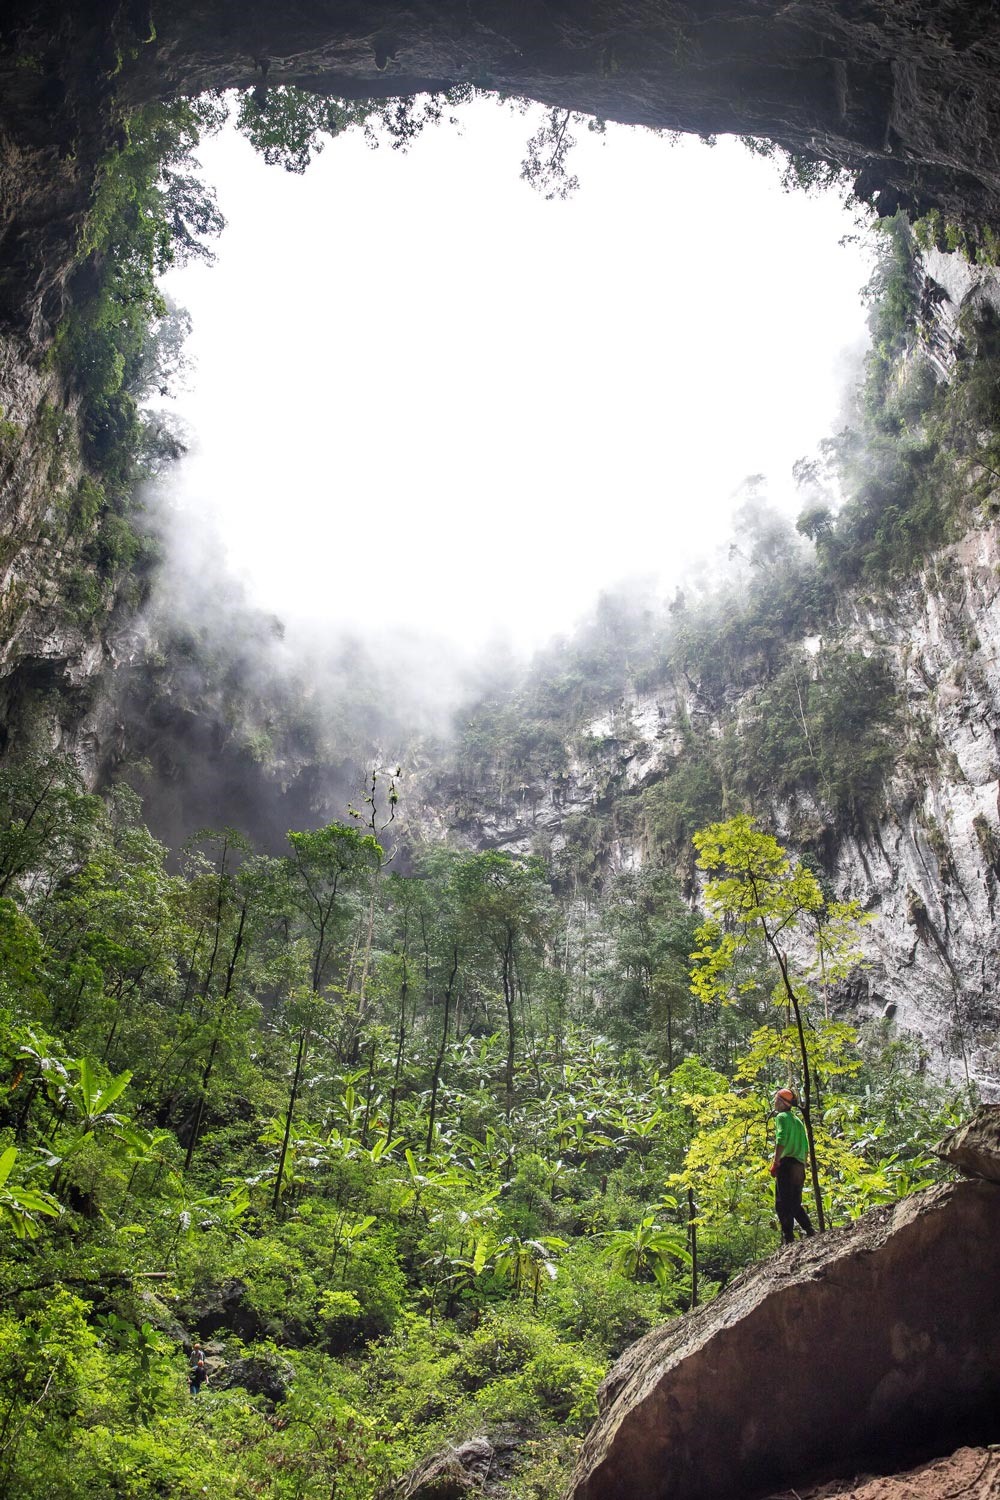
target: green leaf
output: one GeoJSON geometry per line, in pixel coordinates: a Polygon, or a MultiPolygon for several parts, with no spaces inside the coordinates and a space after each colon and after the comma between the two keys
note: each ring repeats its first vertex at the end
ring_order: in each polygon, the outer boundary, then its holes
{"type": "Polygon", "coordinates": [[[89,1115],[97,1115],[107,1113],[111,1104],[119,1097],[131,1081],[132,1071],[126,1070],[115,1078],[96,1098],[93,1109],[88,1110],[89,1115]]]}

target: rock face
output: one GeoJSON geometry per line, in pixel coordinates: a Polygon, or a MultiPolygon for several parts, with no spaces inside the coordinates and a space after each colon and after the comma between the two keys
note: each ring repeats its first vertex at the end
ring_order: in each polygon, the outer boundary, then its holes
{"type": "MultiPolygon", "coordinates": [[[[862,933],[865,967],[842,1001],[852,1021],[890,1017],[895,1025],[923,1039],[933,1070],[962,1085],[975,1078],[989,1097],[1000,1097],[1000,1058],[996,1026],[1000,965],[1000,612],[1000,525],[981,528],[933,557],[915,578],[878,597],[846,597],[825,644],[885,659],[905,706],[906,736],[934,747],[931,757],[916,771],[902,754],[886,789],[881,811],[863,827],[848,828],[807,793],[755,809],[791,848],[801,847],[804,829],[821,848],[827,876],[840,899],[854,898],[876,919],[862,933]]],[[[605,868],[630,870],[643,862],[646,840],[641,816],[614,821],[614,811],[673,770],[684,753],[683,725],[697,720],[718,738],[727,722],[755,712],[753,692],[719,710],[688,683],[669,681],[641,692],[628,690],[617,707],[585,726],[565,749],[564,772],[522,786],[467,785],[467,778],[428,778],[421,787],[419,817],[428,836],[455,835],[470,845],[526,853],[541,845],[557,857],[566,846],[568,821],[574,816],[601,820],[605,868]]],[[[691,866],[684,867],[692,899],[698,895],[691,866]]]]}
{"type": "Polygon", "coordinates": [[[709,1306],[647,1335],[614,1366],[599,1394],[602,1414],[586,1440],[570,1491],[573,1500],[750,1500],[795,1485],[796,1490],[834,1476],[890,1471],[898,1461],[951,1452],[962,1441],[984,1441],[996,1435],[1000,1379],[1000,1345],[995,1336],[1000,1305],[1000,1189],[987,1182],[963,1182],[933,1188],[771,1257],[747,1271],[709,1306]]]}
{"type": "MultiPolygon", "coordinates": [[[[915,576],[876,593],[846,593],[825,637],[802,642],[805,656],[831,647],[885,660],[902,704],[904,724],[897,763],[878,813],[852,828],[805,791],[789,801],[762,798],[755,809],[789,847],[817,849],[837,898],[854,898],[876,919],[862,934],[865,967],[839,1001],[852,1021],[885,1019],[922,1039],[933,1071],[963,1085],[975,1079],[989,1098],[1000,1098],[1000,1057],[996,1026],[1000,964],[1000,615],[1000,524],[979,527],[930,558],[915,576]],[[918,740],[928,751],[914,764],[918,740]]],[[[516,784],[500,775],[473,783],[458,767],[450,776],[423,778],[418,819],[428,837],[455,836],[472,846],[525,854],[539,847],[558,858],[567,847],[570,821],[600,823],[604,870],[635,869],[647,854],[643,818],[627,814],[635,798],[681,764],[692,723],[711,740],[757,715],[756,687],[719,702],[683,673],[641,690],[626,686],[618,703],[579,728],[560,750],[559,769],[516,784]]],[[[935,312],[926,329],[928,351],[944,377],[953,366],[962,314],[1000,306],[998,272],[970,267],[961,258],[929,252],[919,273],[926,302],[935,312]]],[[[681,872],[692,900],[698,896],[696,873],[690,861],[681,872]]]]}
{"type": "Polygon", "coordinates": [[[947,1133],[934,1148],[935,1154],[953,1166],[965,1176],[1000,1183],[1000,1105],[988,1105],[981,1108],[972,1119],[964,1125],[947,1133]]]}
{"type": "Polygon", "coordinates": [[[24,337],[0,334],[0,758],[11,745],[39,739],[43,747],[73,750],[89,780],[93,781],[118,732],[110,704],[98,692],[104,676],[129,649],[130,627],[115,599],[114,586],[100,581],[86,551],[97,526],[93,518],[80,520],[79,487],[85,473],[80,451],[76,403],[56,370],[41,360],[24,337]]]}
{"type": "MultiPolygon", "coordinates": [[[[839,895],[857,898],[877,919],[863,937],[869,968],[851,1002],[855,1012],[875,1017],[894,1004],[896,1023],[923,1036],[936,1067],[962,1082],[977,1077],[994,1097],[1000,1082],[995,1026],[999,953],[994,925],[1000,867],[1000,754],[1000,678],[994,657],[1000,642],[996,610],[1000,531],[988,527],[943,552],[888,603],[857,600],[843,618],[842,639],[856,650],[884,650],[904,697],[911,734],[925,729],[936,750],[931,762],[915,773],[900,764],[890,783],[883,815],[864,831],[848,831],[837,838],[830,869],[839,895]]],[[[774,811],[779,827],[790,830],[802,807],[774,811]]]]}

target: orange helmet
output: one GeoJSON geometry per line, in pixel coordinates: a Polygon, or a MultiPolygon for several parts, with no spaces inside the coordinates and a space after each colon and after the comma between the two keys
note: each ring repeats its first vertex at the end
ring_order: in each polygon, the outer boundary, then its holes
{"type": "Polygon", "coordinates": [[[779,1100],[783,1101],[790,1105],[798,1105],[798,1097],[794,1090],[790,1088],[782,1088],[777,1091],[774,1097],[776,1103],[779,1100]]]}

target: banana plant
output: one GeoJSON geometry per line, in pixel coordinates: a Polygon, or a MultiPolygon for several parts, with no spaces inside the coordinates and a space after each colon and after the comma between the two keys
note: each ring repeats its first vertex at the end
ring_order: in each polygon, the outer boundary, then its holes
{"type": "Polygon", "coordinates": [[[234,1226],[251,1205],[249,1185],[241,1179],[226,1179],[226,1185],[232,1184],[231,1191],[226,1195],[192,1193],[183,1173],[170,1172],[166,1181],[174,1202],[163,1211],[164,1217],[173,1221],[174,1233],[169,1252],[170,1257],[176,1257],[180,1238],[191,1239],[201,1232],[216,1228],[234,1226]]]}
{"type": "Polygon", "coordinates": [[[501,1241],[485,1264],[497,1277],[511,1282],[515,1297],[519,1296],[523,1285],[530,1284],[532,1289],[532,1306],[537,1309],[539,1289],[543,1273],[551,1282],[558,1275],[553,1253],[567,1248],[568,1242],[555,1236],[545,1236],[534,1239],[523,1239],[513,1233],[501,1241]]]}
{"type": "Polygon", "coordinates": [[[666,1117],[661,1109],[655,1108],[651,1114],[643,1117],[637,1117],[626,1110],[616,1112],[614,1123],[624,1136],[634,1138],[640,1142],[648,1142],[656,1138],[662,1127],[666,1117]]]}
{"type": "Polygon", "coordinates": [[[259,1144],[280,1149],[269,1154],[278,1157],[274,1165],[255,1175],[251,1182],[254,1187],[269,1181],[274,1192],[275,1180],[280,1170],[281,1180],[275,1188],[279,1197],[290,1188],[310,1185],[310,1179],[329,1163],[331,1155],[339,1151],[346,1156],[354,1152],[344,1150],[345,1145],[356,1147],[356,1142],[344,1142],[337,1131],[331,1131],[324,1140],[312,1126],[304,1125],[294,1135],[286,1133],[285,1122],[273,1117],[258,1137],[259,1144]]]}
{"type": "Polygon", "coordinates": [[[124,1071],[102,1086],[98,1083],[94,1065],[89,1058],[84,1057],[68,1065],[78,1073],[76,1078],[62,1083],[59,1090],[62,1105],[47,1163],[56,1170],[50,1187],[55,1190],[66,1163],[91,1139],[99,1128],[123,1129],[127,1124],[127,1117],[113,1112],[111,1108],[127,1087],[132,1077],[131,1070],[124,1071]],[[65,1140],[60,1139],[63,1133],[62,1124],[70,1109],[75,1115],[65,1140]]]}
{"type": "Polygon", "coordinates": [[[352,1250],[355,1245],[371,1228],[377,1221],[376,1215],[368,1215],[348,1223],[346,1215],[341,1217],[333,1235],[333,1251],[330,1263],[330,1273],[332,1278],[339,1257],[343,1257],[343,1266],[341,1272],[341,1281],[346,1274],[352,1250]]]}
{"type": "Polygon", "coordinates": [[[680,1230],[663,1227],[653,1214],[648,1214],[633,1229],[616,1232],[611,1236],[607,1252],[612,1269],[631,1280],[638,1280],[645,1270],[653,1276],[663,1297],[672,1285],[674,1262],[690,1266],[691,1259],[680,1230]]]}
{"type": "Polygon", "coordinates": [[[52,1195],[44,1191],[23,1186],[10,1184],[9,1179],[17,1157],[16,1148],[10,1147],[0,1155],[0,1218],[12,1228],[17,1238],[23,1240],[36,1238],[40,1228],[35,1216],[39,1214],[57,1218],[62,1210],[58,1200],[52,1195]]]}

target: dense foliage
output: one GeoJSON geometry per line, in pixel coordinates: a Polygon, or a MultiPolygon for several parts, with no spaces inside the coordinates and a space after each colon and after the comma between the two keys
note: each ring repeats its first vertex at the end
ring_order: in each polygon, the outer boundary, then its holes
{"type": "MultiPolygon", "coordinates": [[[[263,858],[232,830],[200,836],[173,875],[124,788],[102,801],[83,791],[70,764],[46,758],[0,774],[0,1038],[6,1082],[0,1116],[0,1488],[26,1496],[159,1495],[369,1496],[434,1446],[484,1430],[512,1445],[512,1495],[550,1497],[573,1444],[593,1416],[595,1387],[609,1361],[643,1330],[707,1297],[775,1241],[767,1175],[770,1089],[800,1075],[802,1052],[773,963],[753,935],[717,954],[662,872],[623,875],[582,931],[579,905],[559,899],[542,862],[435,849],[405,875],[386,857],[381,837],[395,810],[395,785],[376,775],[353,822],[290,835],[284,857],[263,858]],[[198,1397],[187,1393],[184,1352],[199,1335],[208,1349],[209,1383],[198,1397]],[[697,946],[697,980],[691,991],[688,954],[697,946]]],[[[925,1148],[958,1103],[926,1079],[917,1050],[883,1030],[863,1038],[825,1014],[806,973],[794,979],[813,1084],[811,1118],[827,1215],[835,1223],[920,1184],[932,1171],[925,1148]]],[[[798,877],[810,920],[834,921],[809,876],[798,877]]],[[[756,834],[716,829],[704,850],[756,834]]]]}

